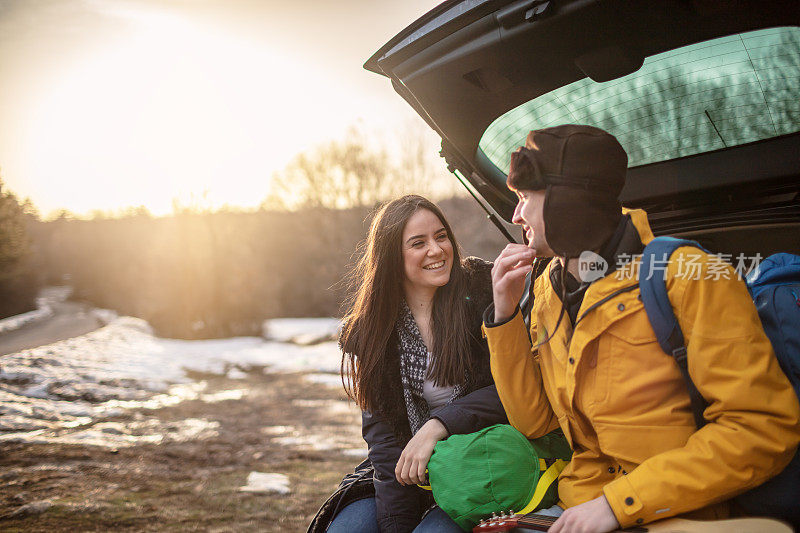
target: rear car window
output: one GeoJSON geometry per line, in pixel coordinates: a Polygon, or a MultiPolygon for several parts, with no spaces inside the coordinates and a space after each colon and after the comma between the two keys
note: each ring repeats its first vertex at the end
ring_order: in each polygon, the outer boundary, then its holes
{"type": "Polygon", "coordinates": [[[634,73],[611,81],[599,83],[585,78],[528,101],[497,118],[485,131],[478,147],[490,161],[506,174],[509,168],[509,154],[524,142],[529,130],[567,123],[589,124],[605,129],[617,137],[629,155],[629,167],[633,167],[720,149],[796,132],[800,129],[800,27],[779,27],[731,35],[676,49],[646,58],[642,67],[634,73]]]}

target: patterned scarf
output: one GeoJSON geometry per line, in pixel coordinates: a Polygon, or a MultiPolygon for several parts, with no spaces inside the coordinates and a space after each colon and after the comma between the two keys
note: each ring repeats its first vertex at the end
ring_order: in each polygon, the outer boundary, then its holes
{"type": "MultiPolygon", "coordinates": [[[[423,385],[426,375],[428,352],[413,316],[405,301],[403,301],[399,319],[396,328],[399,340],[398,348],[400,357],[400,368],[403,391],[409,423],[412,435],[416,433],[425,422],[430,419],[430,410],[428,404],[423,395],[423,385]]],[[[448,403],[464,395],[464,386],[460,384],[454,387],[453,393],[448,403]]]]}

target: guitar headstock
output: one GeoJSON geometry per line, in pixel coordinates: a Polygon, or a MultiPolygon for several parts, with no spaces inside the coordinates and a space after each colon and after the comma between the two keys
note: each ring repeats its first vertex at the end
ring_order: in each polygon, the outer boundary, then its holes
{"type": "Polygon", "coordinates": [[[514,514],[511,510],[500,514],[493,513],[491,517],[483,520],[476,525],[473,529],[473,533],[481,533],[504,532],[517,527],[519,519],[522,515],[514,514]]]}

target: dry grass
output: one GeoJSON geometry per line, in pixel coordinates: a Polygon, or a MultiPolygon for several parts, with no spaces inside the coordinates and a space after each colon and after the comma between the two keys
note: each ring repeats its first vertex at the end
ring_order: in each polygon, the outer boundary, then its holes
{"type": "MultiPolygon", "coordinates": [[[[0,449],[0,530],[6,531],[304,531],[320,504],[335,488],[344,473],[360,461],[337,450],[320,451],[303,444],[278,444],[279,437],[263,429],[270,426],[291,426],[303,440],[324,443],[331,432],[338,431],[338,441],[361,448],[356,408],[328,410],[319,407],[327,401],[341,402],[344,398],[342,392],[306,382],[301,374],[268,375],[252,370],[245,381],[206,376],[211,391],[247,387],[250,393],[242,399],[210,403],[193,401],[145,414],[164,420],[203,418],[220,422],[219,435],[208,440],[135,446],[116,450],[101,447],[54,444],[2,443],[0,449]],[[251,471],[284,473],[290,478],[292,490],[288,495],[246,493],[238,491],[251,471]],[[43,512],[11,516],[26,504],[47,499],[53,504],[43,512]]],[[[133,418],[133,412],[117,419],[121,421],[133,418]]]]}

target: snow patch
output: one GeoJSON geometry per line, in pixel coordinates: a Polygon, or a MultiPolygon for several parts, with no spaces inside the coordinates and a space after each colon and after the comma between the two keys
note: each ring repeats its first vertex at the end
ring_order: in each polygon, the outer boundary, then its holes
{"type": "Polygon", "coordinates": [[[226,375],[227,379],[232,379],[239,380],[247,378],[247,373],[243,371],[236,367],[231,367],[228,371],[226,375]]]}
{"type": "MultiPolygon", "coordinates": [[[[189,400],[220,401],[241,399],[246,392],[238,390],[204,394],[206,381],[194,382],[187,377],[187,371],[225,375],[238,379],[246,376],[248,370],[264,367],[266,372],[308,372],[335,373],[339,371],[341,354],[336,343],[330,341],[310,346],[302,346],[252,337],[194,341],[156,338],[148,322],[132,317],[117,317],[107,314],[111,321],[108,325],[82,336],[4,356],[0,360],[0,438],[54,436],[54,431],[79,428],[131,409],[157,409],[189,400]]],[[[319,320],[324,324],[317,330],[327,330],[335,319],[303,319],[303,324],[310,325],[319,320]]],[[[85,440],[94,442],[89,433],[85,440]]]]}
{"type": "Polygon", "coordinates": [[[336,389],[342,388],[343,384],[340,374],[324,373],[316,373],[314,374],[309,374],[304,376],[304,380],[312,383],[324,385],[324,386],[336,389]]]}
{"type": "Polygon", "coordinates": [[[149,418],[142,421],[114,422],[99,422],[90,427],[72,431],[60,429],[47,430],[41,429],[29,432],[0,434],[0,442],[55,443],[99,446],[113,449],[144,444],[158,444],[168,441],[184,442],[191,440],[202,440],[218,436],[219,422],[193,418],[170,422],[163,422],[154,418],[149,418]]]}
{"type": "Polygon", "coordinates": [[[43,319],[53,315],[53,311],[50,306],[46,305],[35,310],[0,320],[0,333],[16,330],[29,323],[34,321],[43,319]]]}
{"type": "Polygon", "coordinates": [[[342,451],[343,454],[349,457],[364,458],[368,457],[368,451],[364,448],[354,448],[352,449],[347,449],[342,451]]]}
{"type": "Polygon", "coordinates": [[[95,308],[90,311],[91,315],[101,322],[104,326],[112,322],[118,318],[118,314],[112,310],[95,308]]]}
{"type": "Polygon", "coordinates": [[[247,394],[247,390],[238,389],[236,390],[224,390],[213,393],[200,395],[200,399],[204,402],[213,403],[230,400],[240,400],[247,394]]]}
{"type": "Polygon", "coordinates": [[[271,319],[264,322],[262,326],[262,336],[268,340],[301,345],[311,345],[326,341],[334,340],[338,336],[341,320],[334,318],[284,318],[282,319],[271,319]]]}
{"type": "Polygon", "coordinates": [[[261,429],[261,432],[267,435],[282,435],[292,433],[296,430],[294,426],[268,426],[261,429]]]}
{"type": "Polygon", "coordinates": [[[273,492],[281,494],[287,494],[290,492],[289,479],[286,475],[278,473],[263,473],[254,471],[249,474],[247,480],[247,484],[238,489],[242,492],[264,493],[273,492]]]}
{"type": "MultiPolygon", "coordinates": [[[[348,426],[316,426],[312,428],[288,426],[270,426],[262,428],[261,432],[269,437],[271,442],[301,450],[316,451],[337,451],[350,455],[352,450],[364,445],[360,429],[360,420],[355,420],[348,426]]],[[[362,454],[367,454],[365,449],[362,454]]]]}

